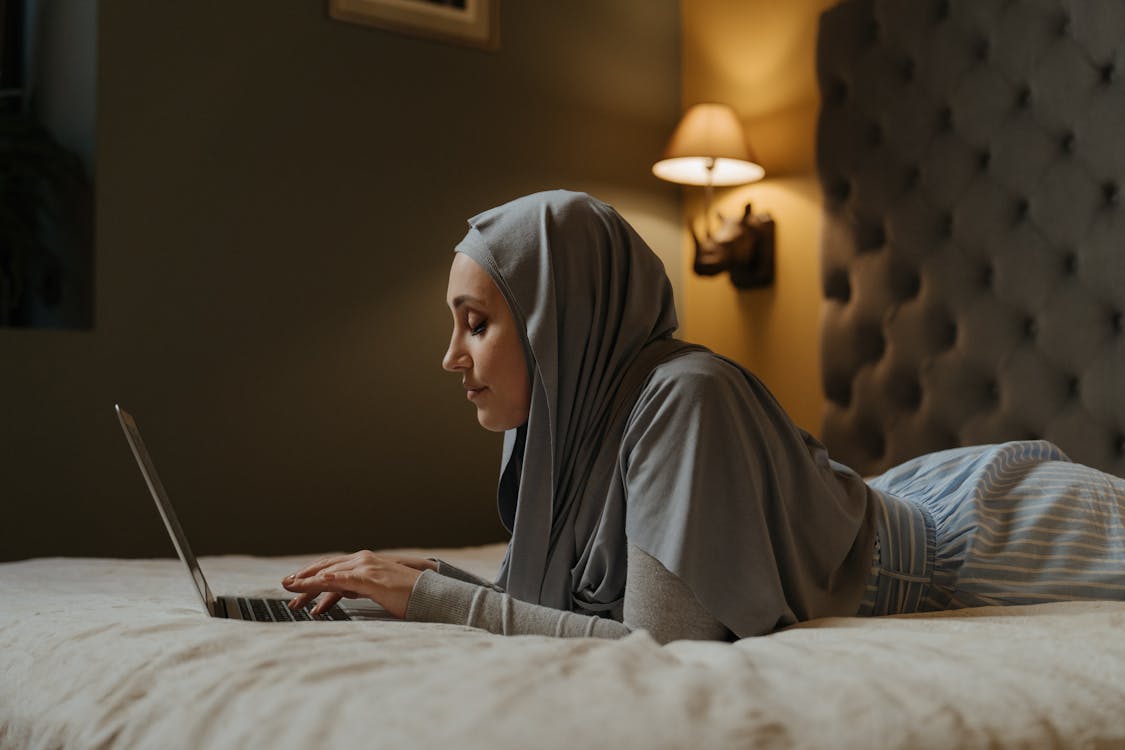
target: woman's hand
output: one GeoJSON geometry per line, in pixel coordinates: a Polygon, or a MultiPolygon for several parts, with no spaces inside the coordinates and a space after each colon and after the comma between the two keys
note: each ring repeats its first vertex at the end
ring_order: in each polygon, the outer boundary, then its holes
{"type": "Polygon", "coordinates": [[[326,557],[283,579],[282,585],[288,590],[299,594],[289,604],[291,609],[303,607],[322,593],[325,594],[311,611],[316,616],[334,605],[343,597],[351,598],[366,597],[380,605],[395,617],[404,618],[412,587],[424,569],[436,570],[437,562],[420,558],[378,555],[370,551],[365,550],[349,555],[326,557]]]}

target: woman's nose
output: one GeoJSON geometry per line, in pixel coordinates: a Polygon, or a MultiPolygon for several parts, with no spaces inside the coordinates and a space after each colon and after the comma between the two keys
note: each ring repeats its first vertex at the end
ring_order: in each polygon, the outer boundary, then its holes
{"type": "Polygon", "coordinates": [[[468,358],[467,353],[459,347],[454,339],[450,343],[442,359],[442,367],[447,371],[454,372],[467,369],[468,365],[468,358]]]}

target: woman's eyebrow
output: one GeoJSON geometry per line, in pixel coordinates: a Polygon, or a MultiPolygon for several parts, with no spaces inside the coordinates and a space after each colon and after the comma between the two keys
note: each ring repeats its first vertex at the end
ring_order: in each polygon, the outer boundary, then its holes
{"type": "Polygon", "coordinates": [[[485,302],[483,299],[467,294],[463,294],[456,297],[452,300],[452,309],[457,310],[467,302],[472,302],[479,305],[484,306],[485,302]]]}

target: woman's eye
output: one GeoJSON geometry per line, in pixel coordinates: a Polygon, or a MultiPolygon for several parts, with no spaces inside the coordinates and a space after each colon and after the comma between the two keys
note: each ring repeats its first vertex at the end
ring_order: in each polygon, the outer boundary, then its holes
{"type": "Polygon", "coordinates": [[[487,321],[483,320],[474,325],[471,321],[470,324],[470,331],[471,335],[476,336],[483,334],[486,329],[487,325],[487,321]]]}

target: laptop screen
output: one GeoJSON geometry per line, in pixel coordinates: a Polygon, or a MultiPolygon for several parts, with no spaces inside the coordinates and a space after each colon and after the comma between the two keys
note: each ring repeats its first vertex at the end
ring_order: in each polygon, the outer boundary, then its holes
{"type": "Polygon", "coordinates": [[[119,404],[115,408],[123,430],[178,554],[187,567],[206,611],[212,616],[216,616],[216,601],[201,571],[145,446],[135,421],[119,404]]]}

